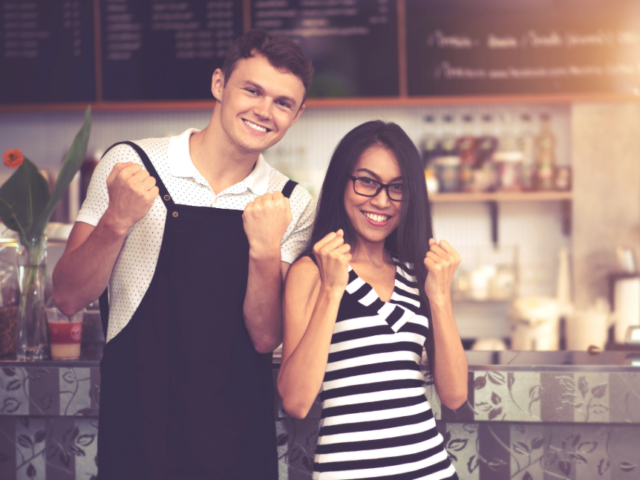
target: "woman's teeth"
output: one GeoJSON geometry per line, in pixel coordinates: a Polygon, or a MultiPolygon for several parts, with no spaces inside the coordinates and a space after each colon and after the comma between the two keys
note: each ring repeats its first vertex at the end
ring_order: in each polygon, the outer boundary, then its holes
{"type": "Polygon", "coordinates": [[[247,120],[243,120],[245,124],[256,131],[263,133],[265,133],[269,130],[267,128],[260,126],[251,122],[247,120]]]}
{"type": "Polygon", "coordinates": [[[383,215],[378,215],[365,212],[362,212],[366,217],[374,221],[374,222],[381,223],[385,221],[390,217],[383,215]]]}

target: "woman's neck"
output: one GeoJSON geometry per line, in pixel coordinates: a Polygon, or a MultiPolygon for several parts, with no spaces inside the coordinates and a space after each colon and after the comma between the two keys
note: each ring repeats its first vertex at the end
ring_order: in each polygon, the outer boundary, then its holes
{"type": "Polygon", "coordinates": [[[391,263],[392,263],[390,254],[384,249],[384,242],[374,243],[365,242],[360,240],[352,254],[352,264],[368,264],[376,268],[382,268],[391,263]]]}

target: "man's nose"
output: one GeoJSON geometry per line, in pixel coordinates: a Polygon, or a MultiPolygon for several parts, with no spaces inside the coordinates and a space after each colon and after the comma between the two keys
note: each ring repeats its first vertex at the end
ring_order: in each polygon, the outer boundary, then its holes
{"type": "Polygon", "coordinates": [[[271,119],[271,115],[272,101],[264,96],[254,108],[254,113],[261,118],[267,120],[271,119]]]}

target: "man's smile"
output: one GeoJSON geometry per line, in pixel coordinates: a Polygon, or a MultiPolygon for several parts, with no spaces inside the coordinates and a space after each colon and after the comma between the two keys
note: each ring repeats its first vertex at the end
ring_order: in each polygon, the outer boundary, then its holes
{"type": "Polygon", "coordinates": [[[272,130],[268,128],[255,123],[250,121],[246,119],[242,119],[245,124],[246,125],[253,130],[260,133],[266,133],[271,131],[272,130]]]}

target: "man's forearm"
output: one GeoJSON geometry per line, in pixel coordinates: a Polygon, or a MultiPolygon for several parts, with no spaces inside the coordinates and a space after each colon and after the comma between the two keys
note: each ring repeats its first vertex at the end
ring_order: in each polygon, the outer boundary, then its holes
{"type": "Polygon", "coordinates": [[[76,224],[66,251],[58,262],[53,273],[54,288],[56,303],[63,313],[71,315],[80,310],[100,296],[108,284],[113,267],[126,237],[127,232],[112,228],[107,218],[103,218],[95,228],[87,224],[76,224]]]}
{"type": "Polygon", "coordinates": [[[250,254],[249,263],[249,271],[247,289],[243,307],[245,323],[256,350],[261,353],[267,353],[273,351],[282,341],[282,291],[283,279],[281,266],[280,251],[276,254],[260,257],[250,254]]]}

